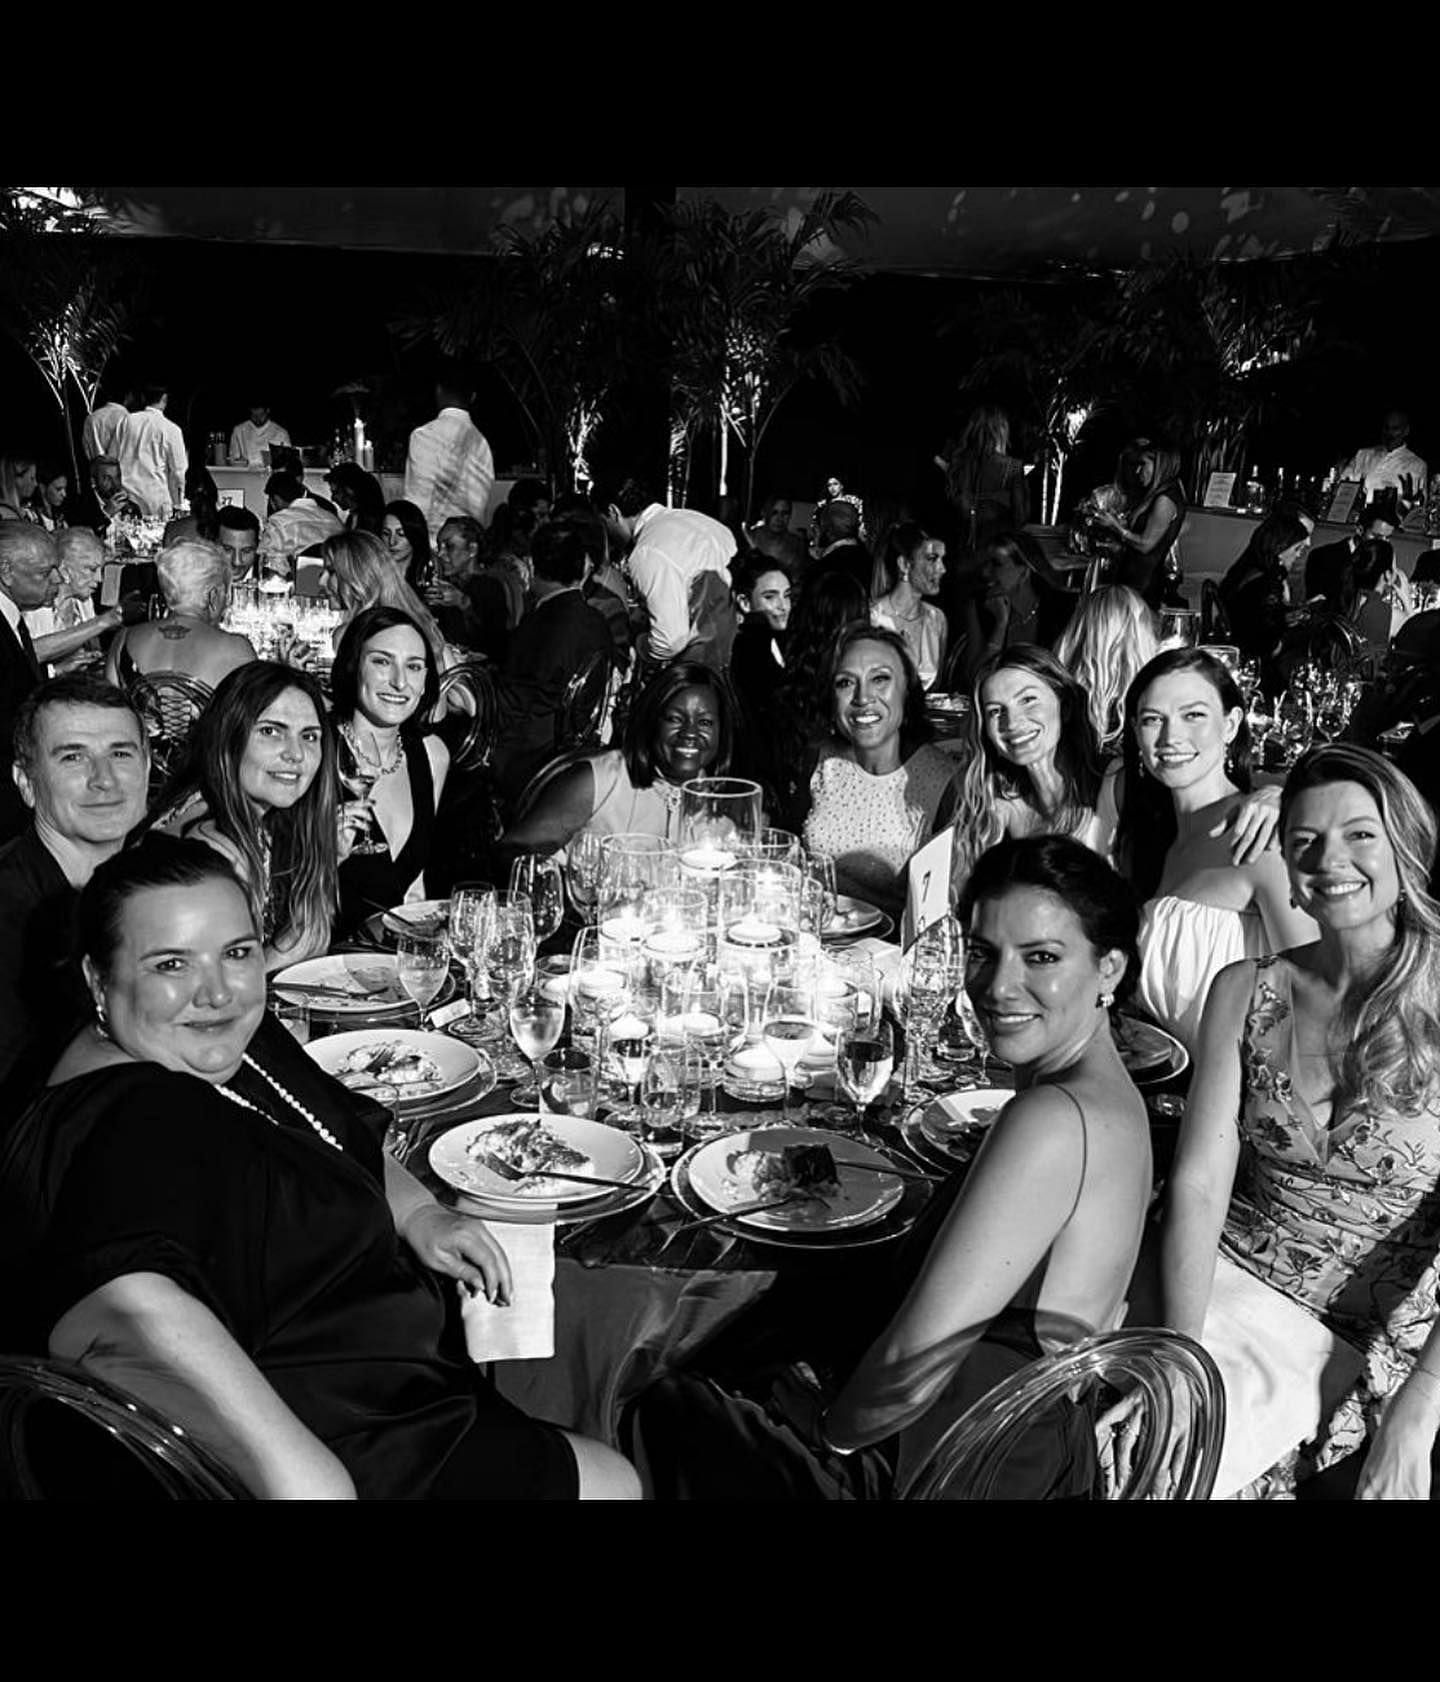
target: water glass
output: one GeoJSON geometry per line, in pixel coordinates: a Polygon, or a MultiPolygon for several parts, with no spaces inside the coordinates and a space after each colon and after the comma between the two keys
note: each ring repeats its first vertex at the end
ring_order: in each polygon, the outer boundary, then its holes
{"type": "Polygon", "coordinates": [[[661,1012],[657,1028],[662,1042],[689,1045],[701,1059],[703,1084],[709,1095],[709,1105],[693,1119],[690,1129],[691,1138],[709,1137],[726,1130],[718,1109],[719,1077],[730,1054],[745,1040],[749,1025],[748,992],[744,976],[724,971],[711,961],[668,973],[661,988],[661,1012]]]}
{"type": "Polygon", "coordinates": [[[644,1142],[665,1161],[679,1155],[696,1118],[701,1114],[703,1099],[703,1063],[694,1049],[684,1043],[664,1045],[652,1041],[640,1084],[639,1120],[644,1142]]]}
{"type": "Polygon", "coordinates": [[[655,1022],[640,1001],[633,997],[607,1007],[600,1015],[597,1038],[597,1104],[603,1093],[610,1108],[609,1123],[623,1127],[638,1127],[640,1119],[641,1088],[655,1041],[655,1022]]]}
{"type": "Polygon", "coordinates": [[[509,1007],[509,1025],[515,1043],[534,1071],[533,1078],[515,1086],[511,1095],[512,1102],[524,1109],[538,1103],[540,1096],[537,1062],[556,1047],[564,1027],[566,1006],[537,986],[524,986],[512,997],[509,1007]]]}
{"type": "Polygon", "coordinates": [[[446,936],[440,933],[411,931],[399,934],[396,944],[396,978],[401,987],[417,1006],[423,1015],[442,988],[448,975],[449,954],[446,936]]]}
{"type": "Polygon", "coordinates": [[[926,1055],[959,988],[962,972],[963,944],[958,926],[953,917],[944,918],[920,935],[902,959],[900,973],[907,1050],[905,1096],[911,1100],[919,1081],[945,1079],[944,1073],[929,1067],[926,1055]]]}
{"type": "Polygon", "coordinates": [[[680,853],[701,855],[691,860],[693,869],[728,869],[760,828],[762,790],[757,782],[724,776],[692,779],[682,785],[677,834],[680,853]]]}
{"type": "Polygon", "coordinates": [[[512,864],[509,881],[510,892],[527,894],[531,901],[536,939],[541,942],[560,929],[564,913],[564,896],[559,863],[553,858],[530,854],[517,857],[512,864]]]}
{"type": "Polygon", "coordinates": [[[310,1015],[308,1005],[301,1001],[277,996],[270,1007],[273,1014],[301,1045],[307,1044],[310,1037],[310,1015]]]}
{"type": "Polygon", "coordinates": [[[638,947],[644,937],[643,905],[649,893],[679,886],[679,867],[674,849],[668,841],[647,834],[627,833],[603,837],[598,892],[598,924],[607,940],[621,947],[638,947]]]}
{"type": "Polygon", "coordinates": [[[773,982],[767,995],[762,1017],[762,1037],[766,1048],[785,1071],[785,1088],[781,1113],[787,1121],[791,1119],[790,1090],[800,1065],[821,1034],[813,984],[794,980],[773,982]]]}
{"type": "Polygon", "coordinates": [[[745,853],[750,857],[778,863],[801,864],[804,854],[800,838],[792,832],[776,828],[760,828],[745,846],[745,853]]]}
{"type": "Polygon", "coordinates": [[[593,1113],[595,1066],[590,1055],[576,1046],[551,1049],[538,1063],[539,1113],[543,1116],[573,1116],[588,1118],[593,1113]]]}

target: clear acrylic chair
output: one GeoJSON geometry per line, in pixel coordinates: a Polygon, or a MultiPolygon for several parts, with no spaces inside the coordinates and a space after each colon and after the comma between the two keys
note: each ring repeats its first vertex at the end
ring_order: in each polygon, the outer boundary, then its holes
{"type": "Polygon", "coordinates": [[[1059,1353],[1030,1363],[980,1399],[949,1428],[899,1496],[911,1500],[989,1500],[1007,1458],[1028,1426],[1063,1397],[1095,1401],[1101,1485],[1095,1497],[1112,1500],[1208,1500],[1218,1470],[1225,1423],[1224,1389],[1218,1368],[1200,1344],[1179,1334],[1157,1329],[1127,1329],[1088,1337],[1059,1353]],[[1128,1404],[1121,1418],[1110,1424],[1104,1416],[1122,1400],[1128,1404]],[[1176,1433],[1177,1412],[1182,1416],[1184,1432],[1176,1433]]]}
{"type": "Polygon", "coordinates": [[[461,712],[467,719],[458,739],[452,747],[452,765],[459,771],[488,765],[495,749],[499,710],[495,680],[489,663],[478,657],[457,662],[441,673],[437,710],[442,717],[449,711],[461,712]]]}
{"type": "Polygon", "coordinates": [[[126,687],[129,698],[144,722],[150,745],[152,792],[165,784],[178,766],[196,722],[207,706],[213,692],[204,682],[184,673],[164,671],[133,674],[126,687]]]}
{"type": "Polygon", "coordinates": [[[573,750],[590,751],[601,745],[603,728],[611,709],[620,676],[609,651],[601,651],[591,656],[570,680],[557,713],[555,747],[557,754],[573,750]]]}
{"type": "Polygon", "coordinates": [[[250,1493],[208,1450],[142,1400],[72,1364],[26,1356],[0,1357],[0,1500],[93,1499],[108,1494],[111,1499],[250,1500],[250,1493]]]}

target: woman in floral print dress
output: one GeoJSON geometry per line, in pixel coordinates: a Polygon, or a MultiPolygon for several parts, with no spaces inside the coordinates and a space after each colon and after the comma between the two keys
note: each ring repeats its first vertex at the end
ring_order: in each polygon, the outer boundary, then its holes
{"type": "Polygon", "coordinates": [[[1320,939],[1271,957],[1233,962],[1216,979],[1206,1008],[1194,1087],[1171,1178],[1161,1257],[1165,1323],[1198,1338],[1213,1288],[1217,1251],[1318,1318],[1362,1357],[1359,1377],[1339,1399],[1326,1398],[1316,1436],[1291,1450],[1243,1494],[1284,1499],[1310,1478],[1371,1445],[1369,1459],[1351,1461],[1362,1495],[1429,1492],[1429,1454],[1440,1419],[1440,1382],[1421,1370],[1407,1383],[1436,1317],[1437,1250],[1440,1246],[1440,907],[1425,890],[1436,849],[1436,820],[1412,784],[1379,756],[1348,744],[1307,753],[1286,781],[1281,816],[1283,847],[1295,904],[1316,918],[1320,939]],[[1388,1400],[1404,1386],[1405,1401],[1380,1431],[1388,1400]]]}

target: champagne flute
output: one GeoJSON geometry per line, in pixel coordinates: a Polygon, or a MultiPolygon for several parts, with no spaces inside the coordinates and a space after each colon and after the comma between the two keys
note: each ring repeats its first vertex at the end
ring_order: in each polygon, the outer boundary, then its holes
{"type": "Polygon", "coordinates": [[[582,922],[589,924],[594,920],[598,899],[601,856],[601,837],[591,830],[583,829],[572,836],[567,848],[566,873],[570,898],[576,912],[582,922]]]}
{"type": "Polygon", "coordinates": [[[816,1011],[813,984],[786,979],[772,983],[767,996],[762,1018],[762,1036],[767,1049],[782,1066],[786,1078],[781,1114],[788,1123],[792,1118],[790,1092],[799,1065],[819,1034],[820,1026],[816,1011]]]}
{"type": "Polygon", "coordinates": [[[531,899],[536,939],[540,943],[560,929],[564,913],[564,895],[559,864],[555,858],[528,854],[516,858],[512,864],[509,882],[510,891],[527,894],[531,899]]]}
{"type": "Polygon", "coordinates": [[[410,931],[397,936],[396,978],[400,986],[418,1007],[423,1022],[424,1013],[442,988],[448,974],[448,948],[446,937],[441,933],[410,931]]]}
{"type": "Polygon", "coordinates": [[[1263,768],[1265,757],[1265,745],[1275,726],[1274,710],[1258,686],[1247,695],[1247,722],[1252,743],[1255,764],[1257,768],[1263,768]]]}
{"type": "Polygon", "coordinates": [[[854,1106],[853,1131],[863,1134],[865,1110],[882,1097],[892,1076],[894,1067],[894,1032],[891,1024],[883,1018],[858,1022],[842,1030],[837,1046],[836,1069],[839,1085],[854,1106]]]}
{"type": "Polygon", "coordinates": [[[516,1046],[529,1063],[532,1071],[531,1078],[515,1086],[511,1094],[512,1102],[525,1109],[540,1102],[539,1063],[557,1044],[564,1027],[566,1006],[537,986],[524,986],[516,993],[509,1004],[509,1024],[516,1046]]]}

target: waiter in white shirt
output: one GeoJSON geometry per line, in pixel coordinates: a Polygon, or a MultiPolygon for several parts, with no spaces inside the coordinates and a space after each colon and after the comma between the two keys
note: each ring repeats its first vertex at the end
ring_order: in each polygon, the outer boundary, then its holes
{"type": "Polygon", "coordinates": [[[1409,416],[1404,411],[1394,410],[1385,415],[1382,424],[1382,441],[1381,445],[1359,450],[1342,470],[1341,478],[1362,481],[1366,498],[1371,499],[1381,490],[1394,489],[1403,503],[1411,505],[1424,496],[1427,482],[1426,462],[1406,446],[1410,430],[1409,416]]]}
{"type": "Polygon", "coordinates": [[[252,404],[249,411],[250,419],[241,423],[232,431],[229,442],[228,459],[230,464],[257,468],[269,465],[262,452],[290,446],[291,438],[287,430],[271,419],[268,404],[252,404]]]}
{"type": "Polygon", "coordinates": [[[485,525],[495,476],[491,448],[468,414],[474,391],[454,371],[446,370],[436,382],[435,397],[439,412],[435,420],[415,429],[410,435],[403,496],[420,508],[434,539],[447,519],[465,516],[485,525]]]}
{"type": "Polygon", "coordinates": [[[82,428],[82,446],[87,462],[113,456],[120,428],[129,414],[127,405],[112,398],[88,414],[82,428]]]}
{"type": "Polygon", "coordinates": [[[150,519],[166,519],[184,500],[184,486],[188,457],[181,429],[167,418],[168,387],[157,384],[145,388],[145,409],[128,414],[119,431],[115,452],[124,486],[144,514],[150,519]]]}

